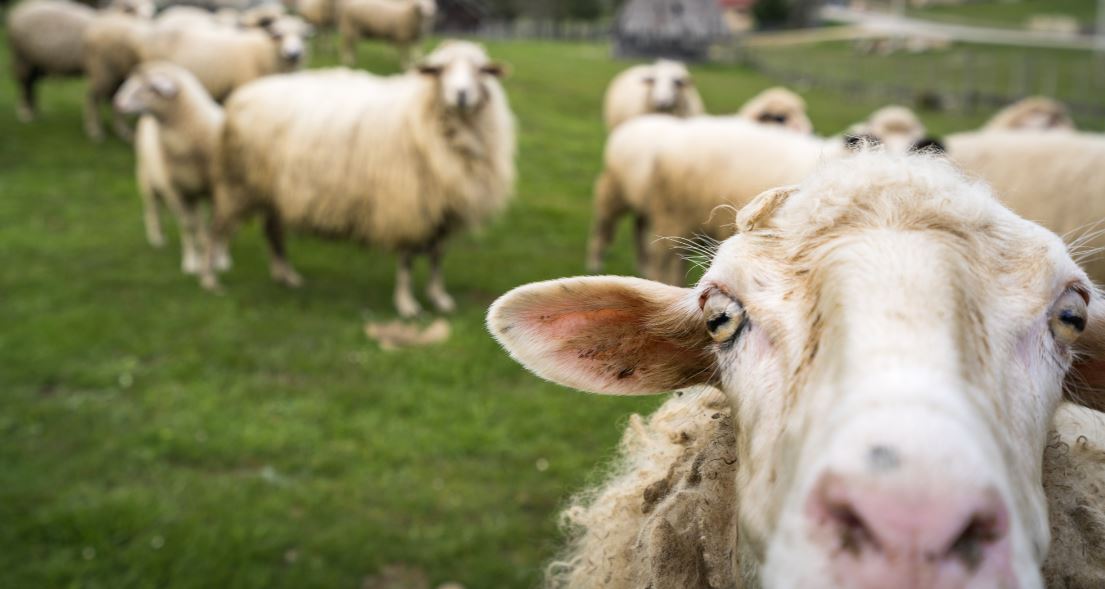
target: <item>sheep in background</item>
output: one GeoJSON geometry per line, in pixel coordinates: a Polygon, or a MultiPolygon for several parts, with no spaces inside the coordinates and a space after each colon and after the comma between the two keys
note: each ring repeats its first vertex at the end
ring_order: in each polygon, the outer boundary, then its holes
{"type": "MultiPolygon", "coordinates": [[[[201,268],[201,246],[207,242],[206,229],[198,207],[211,196],[211,167],[215,144],[223,119],[222,109],[208,94],[192,73],[182,67],[166,62],[151,62],[142,65],[124,84],[114,98],[115,109],[127,114],[139,114],[135,143],[137,184],[143,201],[146,234],[150,244],[160,248],[164,243],[159,217],[159,201],[165,204],[173,214],[181,230],[182,270],[186,273],[197,273],[201,268]]],[[[217,258],[218,265],[224,269],[230,262],[223,251],[217,258]]]]}
{"type": "Polygon", "coordinates": [[[170,6],[158,14],[154,22],[159,32],[174,29],[184,29],[202,26],[209,26],[233,28],[240,27],[246,28],[257,27],[263,28],[270,25],[286,14],[286,9],[280,4],[268,3],[240,11],[226,7],[215,12],[193,6],[182,5],[170,6]]]}
{"type": "Polygon", "coordinates": [[[852,126],[846,133],[847,136],[871,138],[887,146],[889,150],[896,152],[903,153],[913,148],[926,139],[926,128],[914,112],[906,107],[894,105],[881,108],[872,113],[865,121],[852,126]]]}
{"type": "Polygon", "coordinates": [[[526,285],[504,295],[489,308],[487,327],[514,359],[544,379],[572,388],[608,395],[642,395],[682,389],[647,421],[632,417],[622,442],[622,459],[609,478],[576,500],[564,514],[572,538],[566,554],[548,568],[548,587],[731,589],[735,587],[1041,587],[1100,588],[1105,572],[1105,416],[1081,407],[1072,421],[1058,407],[1064,398],[1101,404],[1101,372],[1105,303],[1055,235],[1009,212],[981,183],[966,178],[936,157],[897,157],[867,153],[826,165],[798,186],[767,191],[735,215],[738,234],[721,245],[702,280],[694,288],[676,288],[629,277],[576,277],[526,285]],[[945,385],[917,383],[934,374],[949,375],[945,385]],[[1077,396],[1064,386],[1081,382],[1094,387],[1077,396]]]}
{"type": "Polygon", "coordinates": [[[275,73],[286,73],[297,70],[305,60],[307,46],[306,38],[310,33],[309,26],[296,16],[263,17],[263,25],[250,28],[199,27],[166,31],[151,36],[142,45],[141,54],[144,61],[163,60],[182,66],[194,74],[216,101],[223,101],[236,88],[258,78],[275,73]]]}
{"type": "Polygon", "coordinates": [[[797,132],[809,134],[813,132],[813,125],[806,113],[806,103],[798,94],[786,88],[780,87],[774,87],[763,91],[746,102],[738,112],[736,116],[755,122],[779,125],[797,132]]]}
{"type": "MultiPolygon", "coordinates": [[[[431,270],[427,293],[435,308],[446,313],[456,306],[445,288],[441,265],[445,238],[486,221],[503,209],[513,189],[515,140],[513,115],[497,78],[503,73],[478,44],[453,41],[443,43],[412,72],[386,78],[343,69],[321,70],[265,78],[237,90],[226,104],[226,122],[216,163],[216,190],[211,242],[217,247],[225,243],[239,223],[255,212],[264,212],[273,279],[294,287],[302,281],[284,256],[283,224],[398,251],[399,259],[394,302],[401,316],[418,314],[420,306],[411,292],[411,265],[415,255],[428,254],[431,270]]],[[[209,256],[202,281],[206,288],[218,287],[209,256]]]]}
{"type": "MultiPolygon", "coordinates": [[[[84,123],[86,134],[94,141],[103,141],[104,135],[101,118],[101,106],[108,102],[137,65],[142,61],[140,46],[153,27],[151,21],[129,15],[112,14],[100,17],[88,26],[83,37],[84,50],[83,61],[88,80],[84,110],[84,123]]],[[[123,113],[113,112],[113,130],[121,138],[129,141],[133,134],[123,113]]]]}
{"type": "Polygon", "coordinates": [[[618,74],[607,88],[604,100],[604,119],[608,132],[613,130],[627,120],[650,113],[661,113],[683,118],[706,114],[701,98],[685,65],[679,62],[661,59],[652,64],[634,66],[618,74]]]}
{"type": "Polygon", "coordinates": [[[336,0],[297,0],[295,4],[296,13],[307,22],[318,29],[329,28],[333,26],[336,22],[336,0]]]}
{"type": "MultiPolygon", "coordinates": [[[[798,182],[823,159],[842,157],[850,153],[844,137],[824,139],[772,125],[754,123],[739,117],[698,117],[686,119],[646,114],[620,126],[609,136],[604,153],[604,166],[594,190],[594,216],[586,262],[588,272],[601,273],[604,257],[619,219],[626,214],[634,214],[638,272],[645,277],[674,284],[685,282],[686,262],[678,252],[699,235],[721,240],[732,233],[722,214],[715,214],[717,208],[740,206],[770,187],[798,182]]],[[[861,125],[873,139],[885,143],[887,151],[904,154],[916,145],[904,143],[899,123],[903,113],[897,109],[882,109],[861,125]]],[[[911,126],[907,136],[912,137],[916,128],[911,126]]],[[[923,126],[917,136],[924,138],[923,126]]]]}
{"type": "Polygon", "coordinates": [[[996,130],[1075,130],[1075,125],[1065,105],[1058,101],[1047,97],[1037,96],[1023,99],[1008,106],[997,113],[984,125],[983,130],[989,131],[996,130]]]}
{"type": "Polygon", "coordinates": [[[152,15],[153,3],[142,0],[116,0],[100,13],[84,5],[62,0],[31,0],[15,6],[7,16],[8,41],[12,58],[12,72],[20,92],[17,116],[21,122],[30,122],[35,118],[36,108],[35,86],[40,79],[47,76],[74,77],[84,73],[84,33],[100,14],[126,14],[145,19],[152,15]]]}
{"type": "Polygon", "coordinates": [[[1011,208],[1026,218],[1032,219],[1068,239],[1090,275],[1098,283],[1105,283],[1105,231],[1105,200],[1102,196],[1102,188],[1105,184],[1105,136],[1093,133],[1020,130],[1016,131],[987,131],[953,134],[946,138],[948,156],[966,172],[980,177],[993,186],[996,194],[1011,208]]]}
{"type": "Polygon", "coordinates": [[[338,0],[337,26],[341,39],[341,61],[347,66],[355,66],[357,41],[362,38],[375,38],[384,40],[395,45],[399,51],[401,68],[407,69],[417,56],[412,56],[412,50],[432,28],[437,9],[435,0],[338,0]]]}

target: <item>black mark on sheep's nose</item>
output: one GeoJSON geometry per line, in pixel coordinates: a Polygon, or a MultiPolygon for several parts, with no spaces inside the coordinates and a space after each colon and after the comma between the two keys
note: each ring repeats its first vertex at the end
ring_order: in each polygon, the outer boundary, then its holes
{"type": "Polygon", "coordinates": [[[468,94],[466,90],[459,90],[457,96],[457,102],[459,107],[464,108],[467,106],[468,100],[468,94]]]}
{"type": "Polygon", "coordinates": [[[881,445],[877,445],[871,447],[868,453],[868,463],[871,470],[875,472],[886,472],[898,468],[900,461],[898,454],[893,448],[881,445]]]}

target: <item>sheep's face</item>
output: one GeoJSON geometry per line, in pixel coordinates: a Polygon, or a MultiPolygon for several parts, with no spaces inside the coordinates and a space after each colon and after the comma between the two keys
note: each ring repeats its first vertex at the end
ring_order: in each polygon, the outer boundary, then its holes
{"type": "Polygon", "coordinates": [[[149,114],[160,117],[168,113],[175,103],[181,91],[180,74],[176,67],[165,64],[156,64],[143,67],[129,77],[117,92],[113,101],[114,110],[124,114],[149,114]]]}
{"type": "Polygon", "coordinates": [[[448,110],[464,114],[480,110],[487,101],[493,81],[505,74],[504,66],[491,61],[482,47],[472,43],[455,41],[444,43],[417,66],[421,75],[432,79],[436,85],[440,100],[448,110]]]}
{"type": "Polygon", "coordinates": [[[908,108],[897,106],[889,106],[881,109],[872,114],[865,126],[865,133],[877,138],[890,152],[902,154],[909,151],[925,138],[926,130],[924,126],[914,113],[908,108]]]}
{"type": "Polygon", "coordinates": [[[1074,124],[1063,105],[1049,99],[1039,99],[1033,100],[1029,99],[1010,108],[1010,112],[1003,117],[1000,123],[989,125],[988,128],[993,128],[1013,130],[1071,130],[1075,128],[1074,124]]]}
{"type": "Polygon", "coordinates": [[[489,329],[518,360],[543,377],[580,389],[609,394],[644,394],[701,383],[721,387],[731,399],[737,436],[739,521],[742,558],[758,560],[764,587],[808,588],[855,587],[1041,587],[1040,568],[1049,540],[1041,477],[1041,457],[1049,426],[1076,351],[1085,352],[1079,375],[1095,374],[1086,344],[1100,337],[1105,306],[1056,236],[1004,209],[982,186],[965,181],[946,163],[933,159],[868,153],[827,165],[799,188],[771,191],[749,205],[738,215],[739,234],[724,243],[697,287],[683,289],[631,278],[597,277],[558,280],[518,288],[492,305],[489,329]]]}
{"type": "Polygon", "coordinates": [[[682,63],[665,60],[659,60],[646,71],[641,80],[648,90],[648,103],[652,111],[662,113],[676,113],[687,105],[686,92],[692,87],[692,79],[687,69],[682,63]]]}
{"type": "Polygon", "coordinates": [[[749,100],[741,109],[738,114],[743,118],[763,124],[776,125],[804,134],[813,133],[813,125],[806,113],[806,105],[804,100],[798,95],[788,89],[779,87],[766,90],[749,100]]]}
{"type": "Polygon", "coordinates": [[[120,12],[142,19],[151,19],[154,15],[156,11],[156,7],[152,0],[115,0],[111,6],[120,12]]]}
{"type": "Polygon", "coordinates": [[[306,59],[306,40],[313,32],[312,28],[300,18],[292,16],[282,16],[274,18],[270,16],[261,25],[264,31],[274,44],[285,70],[296,69],[306,59]]]}

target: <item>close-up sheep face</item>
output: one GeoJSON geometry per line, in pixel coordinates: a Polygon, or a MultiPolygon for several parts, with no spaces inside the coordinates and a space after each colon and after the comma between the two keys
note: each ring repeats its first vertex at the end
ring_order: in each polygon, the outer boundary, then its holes
{"type": "Polygon", "coordinates": [[[662,113],[672,113],[684,106],[686,101],[685,90],[692,86],[692,80],[689,72],[682,63],[666,60],[658,60],[640,81],[648,87],[648,100],[652,110],[662,113]]]}
{"type": "Polygon", "coordinates": [[[159,112],[168,105],[175,101],[181,90],[180,83],[175,71],[176,67],[170,64],[159,64],[146,64],[128,78],[116,94],[113,103],[115,110],[124,114],[142,114],[159,112]]]}
{"type": "Polygon", "coordinates": [[[490,85],[498,86],[498,79],[505,74],[505,67],[492,61],[482,47],[474,43],[454,41],[443,43],[418,66],[418,71],[423,75],[433,79],[437,85],[440,99],[447,108],[455,112],[467,113],[480,110],[487,101],[490,85]]]}
{"type": "Polygon", "coordinates": [[[738,545],[732,552],[764,587],[1041,587],[1040,567],[1050,542],[1040,465],[1049,427],[1067,383],[1092,384],[1095,358],[1091,346],[1104,334],[1105,304],[1057,236],[1005,209],[981,183],[970,181],[936,157],[864,153],[825,165],[800,186],[768,191],[738,213],[738,234],[722,244],[700,283],[689,289],[633,278],[585,276],[520,286],[497,301],[488,314],[489,329],[516,360],[547,380],[599,394],[638,395],[705,384],[723,389],[732,405],[737,445],[738,545]]]}

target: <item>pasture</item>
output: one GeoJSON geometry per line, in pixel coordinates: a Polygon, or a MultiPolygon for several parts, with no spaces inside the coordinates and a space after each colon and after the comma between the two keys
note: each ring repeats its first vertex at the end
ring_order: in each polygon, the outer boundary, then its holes
{"type": "MultiPolygon", "coordinates": [[[[519,182],[515,200],[504,217],[477,235],[456,239],[446,261],[448,281],[459,305],[449,342],[433,348],[383,352],[361,333],[365,320],[392,318],[393,256],[299,234],[290,238],[290,255],[307,282],[301,290],[288,290],[269,281],[264,246],[255,223],[233,241],[234,269],[225,278],[226,294],[210,295],[181,273],[174,227],[167,248],[156,251],[144,242],[130,148],[114,138],[95,146],[83,136],[80,119],[83,81],[45,83],[41,120],[29,126],[14,122],[14,87],[6,75],[0,83],[0,515],[0,587],[355,587],[386,564],[399,563],[425,571],[435,582],[458,581],[471,589],[533,586],[558,544],[556,513],[570,494],[600,474],[594,467],[610,456],[629,414],[655,408],[658,399],[589,397],[538,381],[507,357],[487,334],[483,322],[486,307],[497,295],[521,283],[582,273],[591,196],[604,138],[599,106],[606,82],[628,64],[611,60],[604,45],[517,42],[489,43],[490,53],[514,68],[505,85],[519,123],[519,182]]],[[[711,65],[693,69],[710,112],[727,113],[773,82],[742,68],[711,65]]],[[[820,134],[836,133],[880,105],[850,102],[834,95],[809,93],[810,114],[820,134]]],[[[384,45],[364,44],[360,64],[375,72],[395,71],[395,51],[384,45]]],[[[971,117],[924,115],[930,130],[938,134],[977,126],[989,113],[971,117]]],[[[623,226],[608,267],[613,274],[632,272],[627,226],[623,226]]],[[[337,61],[328,44],[316,42],[313,67],[337,61]]]]}

